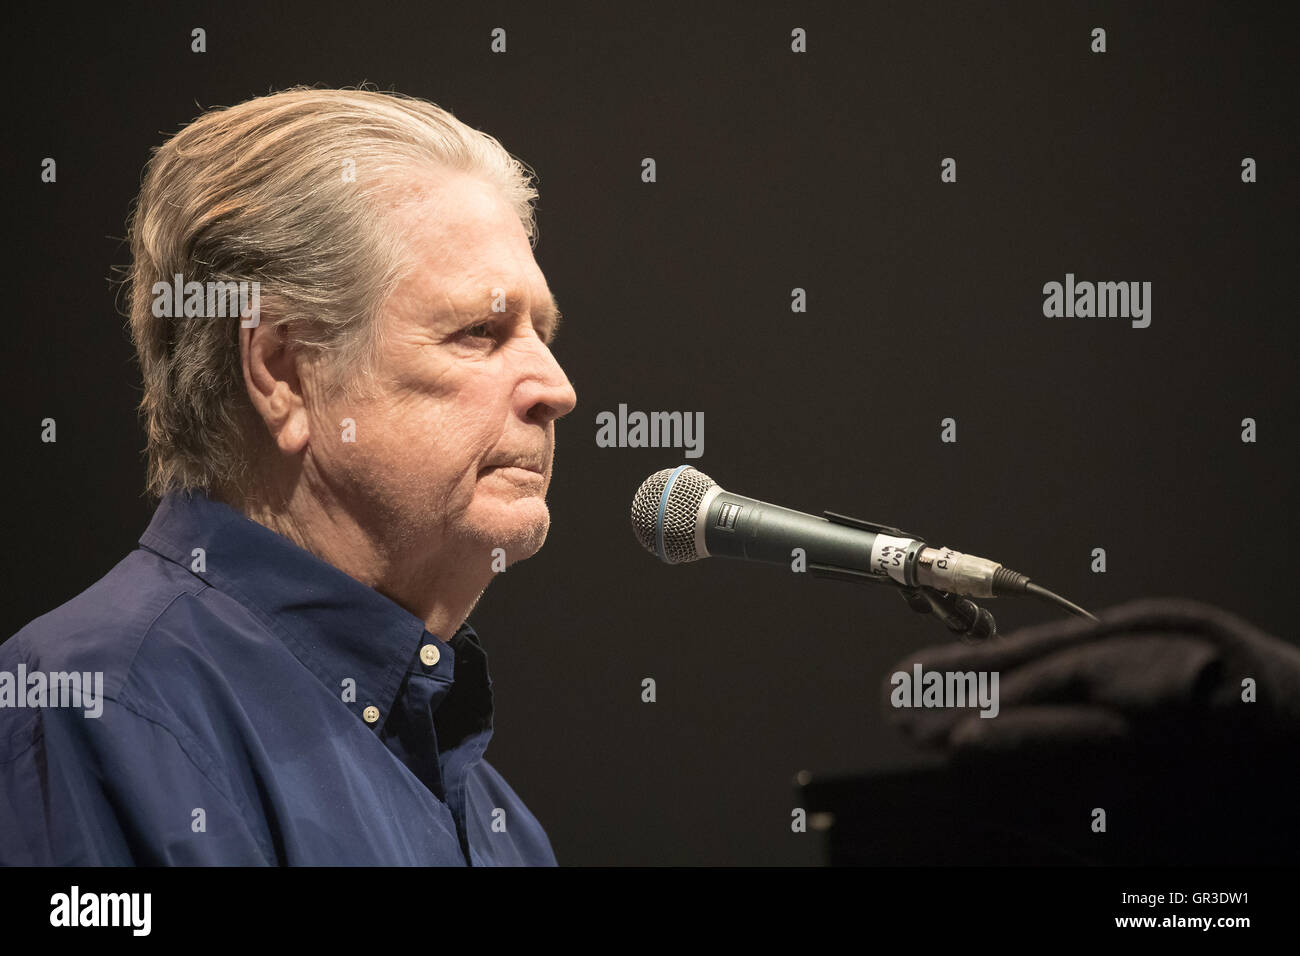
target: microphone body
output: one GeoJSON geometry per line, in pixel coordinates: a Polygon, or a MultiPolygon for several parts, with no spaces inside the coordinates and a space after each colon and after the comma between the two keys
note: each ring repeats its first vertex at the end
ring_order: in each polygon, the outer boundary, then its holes
{"type": "Polygon", "coordinates": [[[703,502],[698,517],[702,530],[702,555],[790,565],[795,548],[802,549],[809,566],[837,568],[874,577],[887,577],[912,586],[916,585],[916,567],[925,542],[909,537],[895,536],[793,510],[730,492],[714,486],[718,490],[703,502]]]}
{"type": "Polygon", "coordinates": [[[644,481],[633,502],[632,524],[642,545],[666,563],[677,564],[712,556],[790,566],[796,557],[795,549],[802,549],[809,570],[827,576],[858,579],[914,587],[923,586],[962,595],[993,598],[995,586],[1013,584],[1011,577],[1024,578],[990,560],[928,545],[918,537],[894,528],[829,512],[823,518],[729,492],[687,464],[655,473],[644,481]]]}

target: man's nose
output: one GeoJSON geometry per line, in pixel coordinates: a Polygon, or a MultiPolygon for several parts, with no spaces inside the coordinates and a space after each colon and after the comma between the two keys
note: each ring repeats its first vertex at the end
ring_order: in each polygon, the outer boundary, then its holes
{"type": "Polygon", "coordinates": [[[542,424],[562,417],[573,410],[577,401],[576,391],[550,349],[540,339],[536,339],[534,346],[536,366],[521,387],[522,399],[528,418],[542,424]]]}

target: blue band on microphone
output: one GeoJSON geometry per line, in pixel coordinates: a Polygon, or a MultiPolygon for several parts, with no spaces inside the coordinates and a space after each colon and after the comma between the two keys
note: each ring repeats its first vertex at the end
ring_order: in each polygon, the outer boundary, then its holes
{"type": "Polygon", "coordinates": [[[675,468],[666,483],[661,496],[656,524],[656,553],[660,560],[666,562],[666,557],[664,549],[664,520],[670,493],[676,478],[683,471],[693,466],[683,465],[675,468]]]}

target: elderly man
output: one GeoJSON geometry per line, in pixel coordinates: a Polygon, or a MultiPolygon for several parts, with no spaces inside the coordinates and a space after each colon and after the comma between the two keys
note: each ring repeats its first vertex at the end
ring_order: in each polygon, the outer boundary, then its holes
{"type": "Polygon", "coordinates": [[[555,420],[574,409],[576,393],[550,351],[559,310],[532,253],[534,191],[529,171],[493,140],[428,102],[377,92],[295,89],[205,114],[162,146],[150,161],[131,225],[131,328],[143,373],[150,488],[162,501],[138,548],[87,591],[28,625],[0,648],[0,672],[25,674],[32,706],[0,708],[0,864],[547,864],[556,860],[541,825],[483,755],[492,734],[492,686],[482,645],[466,618],[495,573],[539,550],[546,538],[555,420]],[[72,672],[103,681],[99,712],[36,699],[32,676],[72,672]],[[238,287],[241,309],[220,298],[238,287]]]}

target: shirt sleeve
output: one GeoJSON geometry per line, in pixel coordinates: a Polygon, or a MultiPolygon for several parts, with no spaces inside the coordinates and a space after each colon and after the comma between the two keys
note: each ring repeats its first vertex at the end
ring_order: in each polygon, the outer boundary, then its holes
{"type": "Polygon", "coordinates": [[[273,865],[276,857],[267,836],[256,834],[249,812],[229,790],[215,765],[196,742],[140,715],[115,700],[103,698],[99,717],[77,708],[47,707],[0,710],[0,865],[78,865],[101,866],[158,865],[273,865]]]}
{"type": "Polygon", "coordinates": [[[511,866],[558,866],[557,861],[548,837],[540,823],[496,768],[483,758],[473,769],[467,779],[467,798],[470,810],[467,816],[472,833],[471,843],[492,865],[511,866]]]}

